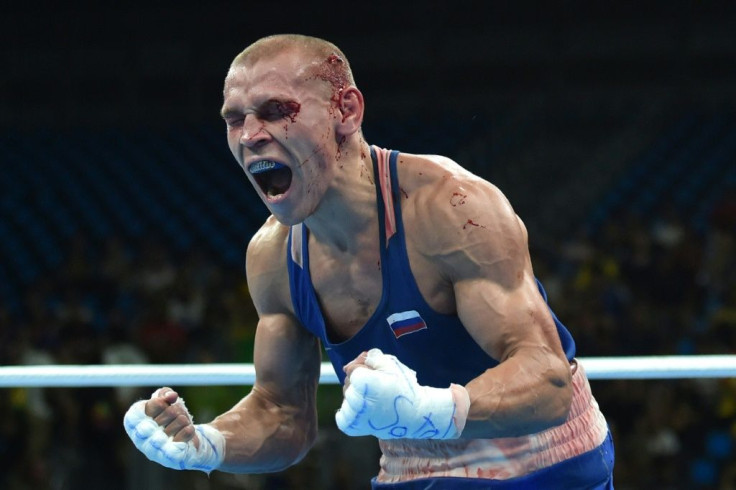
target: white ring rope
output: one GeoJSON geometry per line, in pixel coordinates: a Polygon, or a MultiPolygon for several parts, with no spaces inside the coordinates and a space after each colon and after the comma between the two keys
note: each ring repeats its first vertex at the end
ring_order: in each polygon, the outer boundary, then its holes
{"type": "MultiPolygon", "coordinates": [[[[0,387],[85,387],[108,386],[182,386],[252,385],[256,378],[253,364],[213,364],[66,365],[8,366],[0,367],[0,387]]],[[[688,378],[725,378],[736,377],[736,355],[701,355],[697,356],[665,356],[591,357],[578,359],[587,372],[589,379],[665,379],[688,378]]],[[[321,368],[320,384],[338,384],[338,379],[330,363],[322,363],[321,368]]]]}

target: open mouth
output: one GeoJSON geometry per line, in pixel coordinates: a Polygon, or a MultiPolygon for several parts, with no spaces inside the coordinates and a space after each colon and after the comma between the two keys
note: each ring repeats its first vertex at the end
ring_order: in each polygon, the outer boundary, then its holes
{"type": "Polygon", "coordinates": [[[264,194],[270,197],[274,197],[284,193],[289,189],[292,179],[292,173],[290,168],[280,163],[268,160],[261,160],[253,163],[247,168],[253,176],[264,194]]]}

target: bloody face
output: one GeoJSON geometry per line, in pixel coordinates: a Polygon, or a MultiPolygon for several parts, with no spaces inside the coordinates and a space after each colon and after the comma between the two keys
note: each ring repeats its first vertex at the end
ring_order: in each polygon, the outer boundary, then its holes
{"type": "Polygon", "coordinates": [[[315,76],[315,63],[307,60],[297,51],[287,51],[270,58],[231,67],[225,82],[222,115],[226,123],[229,148],[271,213],[281,222],[288,225],[299,223],[315,211],[331,181],[334,170],[333,162],[339,143],[334,124],[340,118],[335,109],[334,90],[323,77],[315,76]]]}

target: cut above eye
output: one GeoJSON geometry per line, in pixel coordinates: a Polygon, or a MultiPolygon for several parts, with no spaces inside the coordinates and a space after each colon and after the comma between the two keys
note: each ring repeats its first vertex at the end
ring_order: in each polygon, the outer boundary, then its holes
{"type": "Polygon", "coordinates": [[[266,160],[262,160],[253,163],[248,167],[248,171],[252,174],[264,194],[268,196],[276,196],[285,193],[291,185],[292,175],[291,169],[284,165],[277,162],[266,160]]]}

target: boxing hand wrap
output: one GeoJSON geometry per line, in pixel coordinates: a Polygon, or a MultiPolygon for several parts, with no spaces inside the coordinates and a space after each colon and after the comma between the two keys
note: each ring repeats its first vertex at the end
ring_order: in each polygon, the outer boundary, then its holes
{"type": "MultiPolygon", "coordinates": [[[[225,450],[225,438],[219,430],[207,424],[199,424],[194,426],[199,442],[199,448],[195,447],[194,438],[186,442],[175,442],[154,419],[145,414],[145,405],[147,400],[142,400],[133,404],[126,413],[124,419],[124,426],[128,435],[138,449],[150,460],[172,469],[189,469],[200,470],[209,473],[220,466],[224,458],[225,450]]],[[[190,421],[194,421],[186,408],[183,399],[179,398],[175,403],[183,406],[190,421]]],[[[157,391],[152,397],[157,395],[157,391]]]]}
{"type": "Polygon", "coordinates": [[[383,354],[379,349],[372,349],[367,354],[366,367],[359,366],[351,373],[342,406],[336,415],[337,426],[345,433],[352,436],[373,435],[381,439],[453,439],[459,437],[465,425],[470,403],[467,389],[458,385],[453,385],[449,388],[436,388],[418,385],[416,373],[403,364],[395,356],[383,354]]]}

